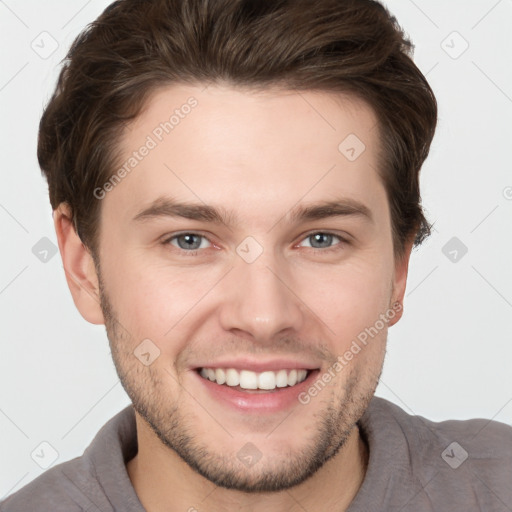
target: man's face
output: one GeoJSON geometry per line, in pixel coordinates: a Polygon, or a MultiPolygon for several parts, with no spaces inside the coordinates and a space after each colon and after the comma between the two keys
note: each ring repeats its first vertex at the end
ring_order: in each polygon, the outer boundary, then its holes
{"type": "Polygon", "coordinates": [[[385,190],[378,175],[378,133],[374,113],[360,101],[318,92],[244,92],[226,87],[195,87],[182,85],[159,90],[123,137],[121,165],[138,151],[137,162],[124,179],[103,198],[100,243],[102,309],[117,371],[127,392],[150,433],[159,437],[162,450],[174,449],[192,468],[218,485],[246,491],[268,491],[289,487],[306,479],[340,449],[374,393],[383,362],[388,327],[378,320],[388,313],[402,285],[404,269],[394,261],[389,210],[385,190]],[[137,215],[159,199],[216,209],[223,219],[216,221],[209,215],[192,215],[193,208],[173,209],[178,215],[137,215]],[[317,210],[315,215],[300,216],[301,209],[333,202],[343,208],[340,214],[326,216],[328,209],[317,210]],[[197,102],[192,108],[183,108],[169,133],[157,128],[193,96],[197,102]],[[242,379],[241,387],[213,382],[201,376],[201,368],[221,379],[242,379]],[[294,370],[303,382],[293,385],[294,370]],[[150,148],[144,157],[138,149],[144,145],[150,148]],[[255,384],[275,389],[251,389],[255,384]],[[343,356],[352,349],[353,358],[343,356]]]}

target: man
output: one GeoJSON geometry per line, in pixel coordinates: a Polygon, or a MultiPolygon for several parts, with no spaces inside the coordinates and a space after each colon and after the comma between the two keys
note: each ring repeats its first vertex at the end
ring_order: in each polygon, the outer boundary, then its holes
{"type": "Polygon", "coordinates": [[[114,3],[74,42],[52,98],[41,120],[38,158],[48,182],[60,252],[75,305],[88,322],[105,325],[118,375],[132,403],[104,426],[83,456],[54,467],[1,503],[1,511],[276,511],[302,510],[371,511],[512,511],[512,428],[484,420],[433,422],[409,415],[391,403],[373,396],[382,369],[388,329],[402,316],[410,251],[430,233],[421,209],[418,178],[435,130],[437,112],[434,94],[410,57],[412,46],[388,11],[374,1],[122,0],[114,3]]]}

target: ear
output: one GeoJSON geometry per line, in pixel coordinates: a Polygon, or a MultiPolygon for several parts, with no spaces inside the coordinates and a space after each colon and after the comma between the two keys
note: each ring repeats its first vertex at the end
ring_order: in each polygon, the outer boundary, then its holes
{"type": "Polygon", "coordinates": [[[391,299],[390,308],[393,308],[396,312],[395,316],[390,320],[388,326],[392,326],[398,322],[402,316],[403,312],[403,304],[408,273],[408,269],[410,257],[413,246],[414,238],[412,238],[406,242],[403,253],[401,258],[395,260],[395,267],[392,285],[393,287],[393,291],[391,299]],[[398,303],[400,304],[400,308],[392,307],[398,303]]]}
{"type": "Polygon", "coordinates": [[[80,239],[75,230],[72,220],[71,209],[67,203],[62,203],[53,211],[53,218],[66,279],[74,301],[75,305],[84,319],[93,324],[105,324],[100,304],[98,279],[92,256],[80,239]]]}

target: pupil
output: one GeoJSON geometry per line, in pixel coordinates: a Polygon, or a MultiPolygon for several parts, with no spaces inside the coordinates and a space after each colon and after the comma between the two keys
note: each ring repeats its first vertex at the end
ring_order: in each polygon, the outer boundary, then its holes
{"type": "MultiPolygon", "coordinates": [[[[194,241],[194,238],[198,239],[199,237],[196,235],[188,234],[186,234],[181,236],[178,240],[178,241],[183,240],[185,241],[185,247],[181,247],[181,248],[190,249],[197,249],[200,245],[200,241],[194,241]]],[[[179,243],[180,247],[183,244],[179,243]]]]}
{"type": "Polygon", "coordinates": [[[329,246],[331,241],[332,241],[332,235],[330,235],[322,233],[319,233],[313,236],[316,244],[317,242],[323,247],[329,246]]]}

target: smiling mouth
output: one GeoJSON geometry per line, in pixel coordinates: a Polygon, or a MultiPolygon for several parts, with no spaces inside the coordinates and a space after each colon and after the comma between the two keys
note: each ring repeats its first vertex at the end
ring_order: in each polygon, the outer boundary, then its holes
{"type": "Polygon", "coordinates": [[[248,370],[239,370],[232,368],[210,368],[205,367],[197,369],[198,374],[203,378],[222,386],[227,386],[236,390],[251,392],[276,392],[283,388],[287,388],[295,386],[307,379],[314,370],[300,369],[283,369],[276,371],[270,371],[256,372],[248,370]]]}

